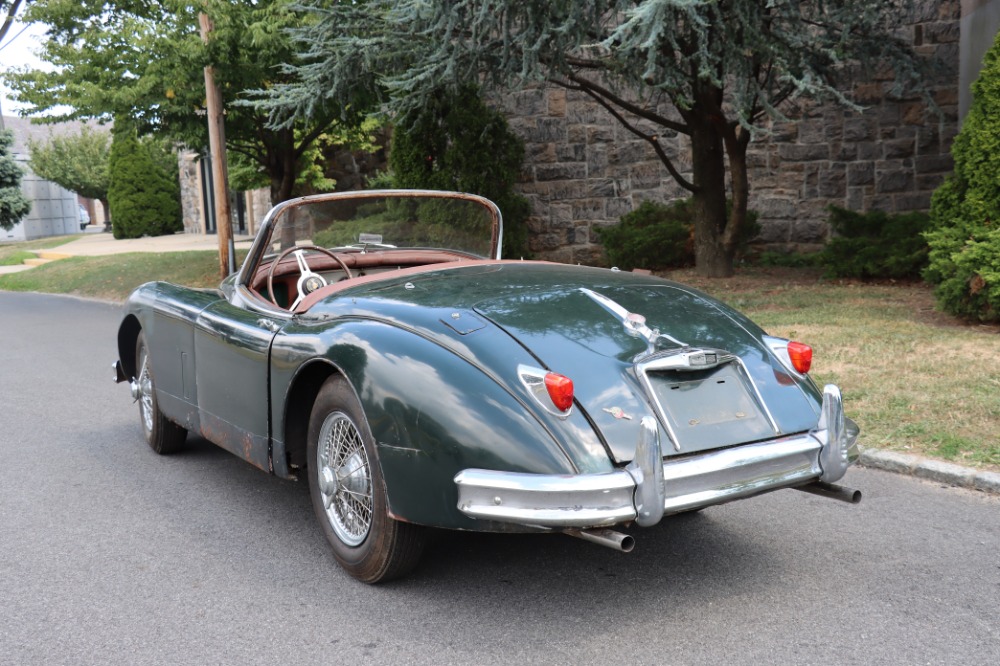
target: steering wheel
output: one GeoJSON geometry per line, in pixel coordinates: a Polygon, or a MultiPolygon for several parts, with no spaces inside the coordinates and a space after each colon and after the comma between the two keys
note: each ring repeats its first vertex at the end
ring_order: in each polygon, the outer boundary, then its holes
{"type": "Polygon", "coordinates": [[[313,245],[291,246],[280,253],[276,259],[270,264],[267,275],[267,286],[271,302],[280,307],[275,297],[273,286],[273,279],[277,266],[290,254],[294,254],[297,262],[300,274],[297,283],[298,298],[287,308],[293,311],[305,296],[328,284],[327,280],[321,275],[311,270],[305,258],[305,252],[310,251],[321,253],[333,259],[345,273],[348,279],[353,278],[350,269],[339,255],[323,247],[313,245]]]}

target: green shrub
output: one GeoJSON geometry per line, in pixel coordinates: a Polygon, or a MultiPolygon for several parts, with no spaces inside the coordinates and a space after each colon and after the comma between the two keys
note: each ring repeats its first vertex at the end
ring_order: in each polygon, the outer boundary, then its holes
{"type": "Polygon", "coordinates": [[[929,215],[918,212],[891,215],[882,211],[859,213],[831,205],[829,223],[836,235],[831,239],[820,255],[819,260],[828,276],[867,279],[877,278],[900,279],[918,279],[927,262],[928,247],[923,235],[929,224],[929,215]]]}
{"type": "Polygon", "coordinates": [[[108,199],[112,220],[112,230],[116,239],[169,234],[183,229],[176,168],[170,169],[171,164],[162,147],[152,141],[143,142],[138,139],[134,130],[121,122],[114,132],[109,158],[109,182],[108,199]]]}
{"type": "MultiPolygon", "coordinates": [[[[691,199],[680,199],[668,204],[644,201],[637,208],[623,216],[617,225],[597,229],[609,263],[623,270],[631,270],[635,268],[656,269],[694,265],[693,232],[693,203],[691,199]]],[[[756,211],[748,211],[745,227],[738,241],[737,256],[741,255],[749,241],[760,232],[756,211]]]]}
{"type": "Polygon", "coordinates": [[[394,175],[390,169],[385,171],[380,171],[366,177],[365,188],[374,190],[381,189],[393,189],[399,187],[397,183],[394,175]]]}
{"type": "Polygon", "coordinates": [[[1000,177],[1000,36],[986,55],[979,77],[972,87],[973,103],[952,146],[955,170],[935,192],[932,199],[930,229],[925,235],[930,247],[929,262],[923,278],[936,285],[935,293],[939,306],[952,314],[978,321],[1000,321],[1000,177]]]}
{"type": "Polygon", "coordinates": [[[465,86],[454,94],[443,93],[414,116],[405,119],[395,128],[390,153],[390,164],[394,185],[400,187],[460,191],[487,197],[498,205],[503,217],[503,256],[509,258],[525,257],[527,242],[526,220],[530,211],[528,201],[512,189],[519,175],[524,154],[523,143],[511,130],[501,114],[485,105],[476,86],[465,86]]]}
{"type": "Polygon", "coordinates": [[[804,253],[794,252],[784,252],[771,250],[767,250],[755,255],[750,262],[755,266],[766,267],[799,268],[814,268],[822,265],[820,259],[821,252],[808,252],[804,253]]]}

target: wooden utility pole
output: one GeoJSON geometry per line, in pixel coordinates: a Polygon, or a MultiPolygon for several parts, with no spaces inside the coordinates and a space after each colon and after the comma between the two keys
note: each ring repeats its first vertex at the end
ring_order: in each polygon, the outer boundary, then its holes
{"type": "MultiPolygon", "coordinates": [[[[219,248],[220,274],[224,278],[235,270],[231,222],[228,191],[228,173],[226,156],[223,108],[221,94],[215,82],[214,69],[211,65],[204,67],[209,139],[213,180],[213,196],[219,248]]],[[[199,13],[201,39],[208,44],[210,34],[214,27],[209,17],[204,13],[199,13]]]]}

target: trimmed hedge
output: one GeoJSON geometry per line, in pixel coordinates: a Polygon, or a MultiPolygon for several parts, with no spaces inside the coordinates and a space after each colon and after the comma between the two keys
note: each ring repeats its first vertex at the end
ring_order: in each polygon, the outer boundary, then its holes
{"type": "Polygon", "coordinates": [[[153,151],[162,150],[153,142],[140,142],[134,129],[126,126],[115,128],[109,158],[109,182],[108,199],[112,221],[112,230],[116,239],[170,234],[183,229],[181,213],[179,185],[176,176],[172,174],[164,156],[153,151]]]}

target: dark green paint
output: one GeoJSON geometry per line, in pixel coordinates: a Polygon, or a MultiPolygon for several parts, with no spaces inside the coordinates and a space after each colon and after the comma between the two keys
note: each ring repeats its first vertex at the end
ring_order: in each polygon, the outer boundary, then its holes
{"type": "MultiPolygon", "coordinates": [[[[627,335],[618,320],[579,290],[582,286],[608,296],[630,310],[645,315],[649,325],[694,346],[720,348],[739,355],[756,380],[784,432],[800,432],[814,426],[820,399],[810,381],[784,386],[776,378],[777,364],[759,338],[762,332],[745,317],[693,290],[657,278],[583,267],[527,262],[447,268],[349,287],[302,315],[281,319],[247,304],[231,305],[219,291],[193,290],[161,283],[140,287],[125,306],[147,332],[160,395],[172,397],[167,415],[265,469],[287,476],[287,435],[297,423],[285,423],[286,401],[305,364],[318,363],[347,377],[361,401],[375,437],[393,515],[409,521],[446,527],[482,529],[491,527],[464,517],[456,509],[455,473],[469,467],[541,473],[602,472],[632,458],[640,417],[653,413],[632,368],[632,359],[646,348],[645,342],[627,335]],[[545,367],[573,378],[578,403],[565,421],[538,408],[515,374],[521,363],[545,367]],[[263,317],[280,324],[275,336],[257,321],[263,317]],[[603,410],[618,406],[633,419],[617,419],[603,410]]],[[[241,302],[232,278],[222,286],[232,302],[241,302]]]]}

